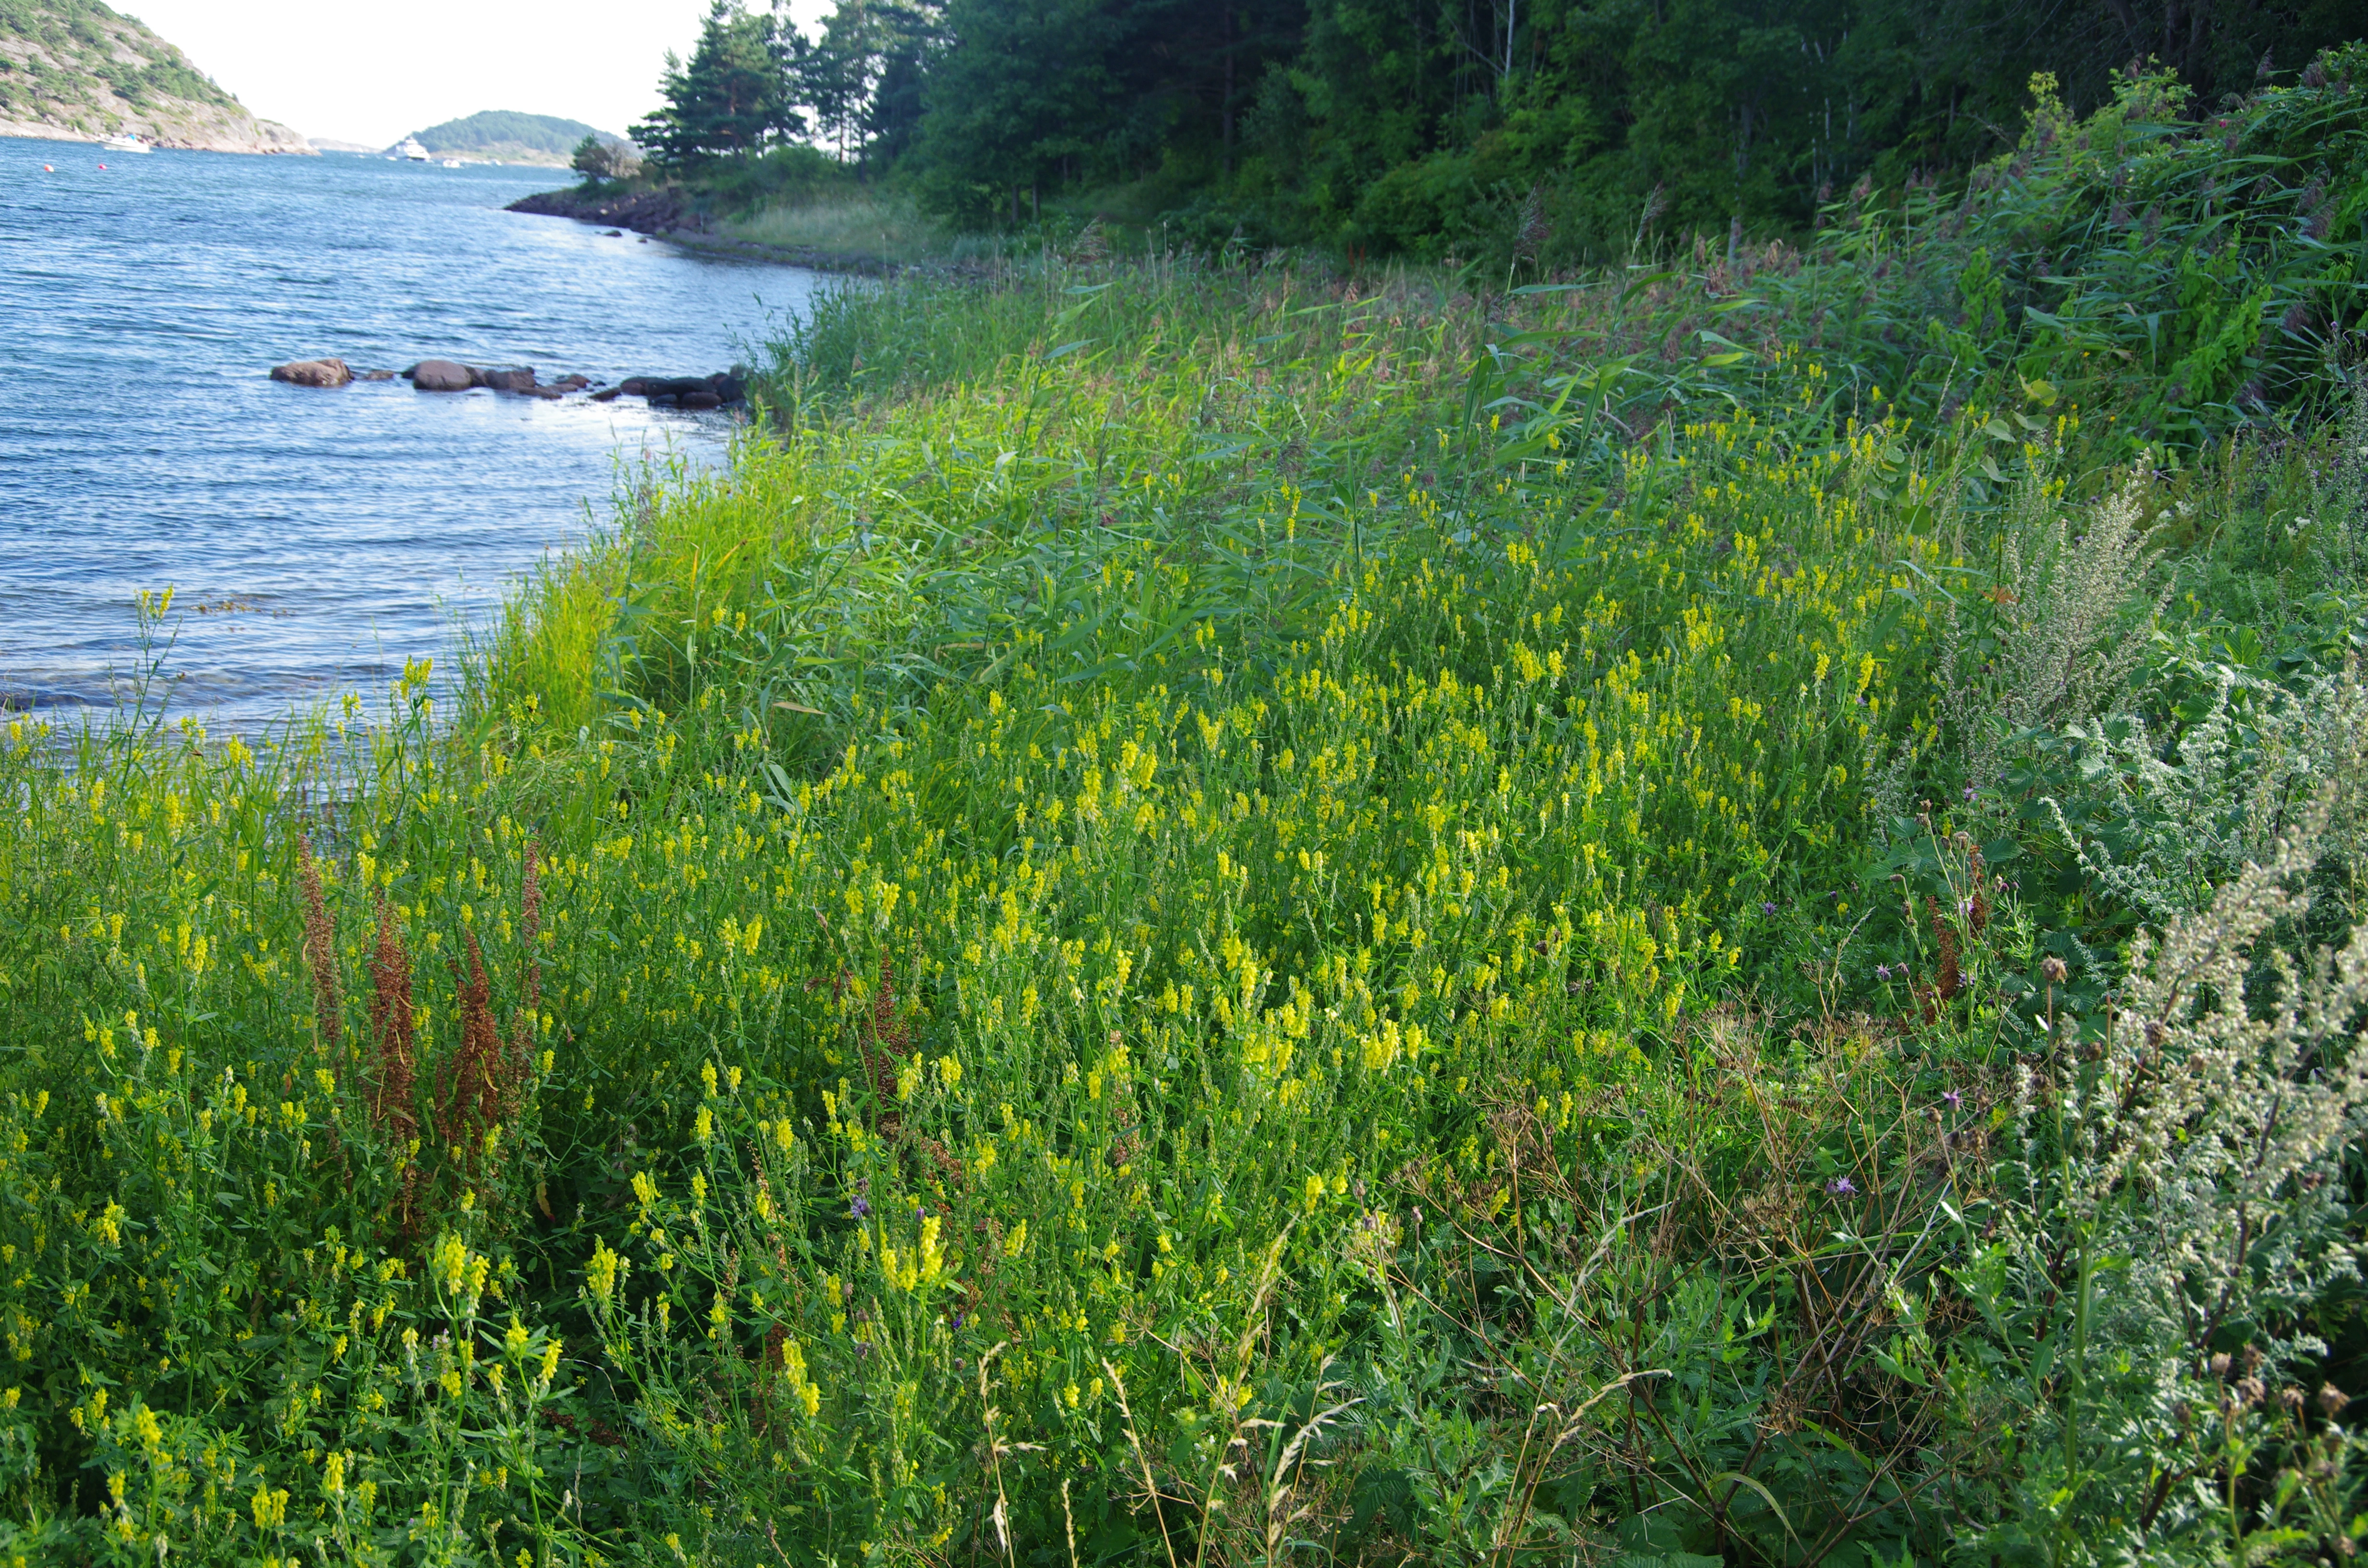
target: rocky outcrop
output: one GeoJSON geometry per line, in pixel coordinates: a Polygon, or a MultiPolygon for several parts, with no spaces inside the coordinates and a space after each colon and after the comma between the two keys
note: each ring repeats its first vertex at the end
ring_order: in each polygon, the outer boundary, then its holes
{"type": "Polygon", "coordinates": [[[529,214],[564,217],[647,234],[665,234],[679,231],[702,232],[707,225],[704,216],[693,210],[686,193],[669,186],[627,193],[597,187],[580,187],[569,189],[530,195],[509,204],[508,210],[529,214]]]}
{"type": "Polygon", "coordinates": [[[291,362],[274,367],[269,375],[272,380],[295,385],[318,388],[335,388],[348,385],[355,378],[348,366],[340,358],[328,358],[291,362]]]}

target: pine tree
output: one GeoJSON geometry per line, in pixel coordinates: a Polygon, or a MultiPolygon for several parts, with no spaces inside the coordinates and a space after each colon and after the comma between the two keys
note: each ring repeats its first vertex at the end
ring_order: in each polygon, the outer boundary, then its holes
{"type": "Polygon", "coordinates": [[[715,160],[751,157],[777,139],[801,134],[805,128],[791,85],[791,74],[803,41],[792,31],[780,28],[772,16],[749,14],[743,0],[715,0],[688,65],[669,52],[662,87],[667,106],[633,129],[634,139],[663,166],[684,172],[715,160]]]}

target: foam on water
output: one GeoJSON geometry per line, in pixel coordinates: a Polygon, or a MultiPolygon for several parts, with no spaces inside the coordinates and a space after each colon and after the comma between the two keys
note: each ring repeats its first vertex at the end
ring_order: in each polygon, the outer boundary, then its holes
{"type": "Polygon", "coordinates": [[[128,157],[90,145],[0,139],[0,707],[108,705],[136,655],[134,602],[139,589],[176,587],[175,710],[248,729],[325,692],[383,683],[409,658],[445,653],[458,619],[480,619],[517,574],[604,515],[623,463],[652,456],[712,463],[729,437],[731,417],[494,394],[419,394],[401,381],[321,391],[270,382],[274,363],[332,355],[359,368],[402,369],[425,357],[534,365],[540,375],[701,374],[726,367],[825,282],[807,271],[696,256],[563,220],[505,213],[503,203],[557,182],[556,171],[488,167],[448,170],[353,155],[266,157],[167,152],[128,157]]]}

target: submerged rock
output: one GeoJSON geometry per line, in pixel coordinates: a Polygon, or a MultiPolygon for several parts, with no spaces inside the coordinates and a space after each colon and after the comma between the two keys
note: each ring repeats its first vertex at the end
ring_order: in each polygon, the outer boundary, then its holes
{"type": "Polygon", "coordinates": [[[536,391],[535,370],[530,367],[506,369],[471,368],[476,384],[495,391],[527,393],[536,391]]]}
{"type": "Polygon", "coordinates": [[[270,372],[271,380],[294,385],[321,388],[343,387],[356,379],[343,359],[333,358],[296,361],[274,367],[270,372]]]}

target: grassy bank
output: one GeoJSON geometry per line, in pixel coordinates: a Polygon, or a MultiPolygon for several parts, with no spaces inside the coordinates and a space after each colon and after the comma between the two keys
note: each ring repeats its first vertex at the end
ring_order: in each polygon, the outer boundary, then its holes
{"type": "Polygon", "coordinates": [[[734,239],[781,248],[863,256],[905,265],[942,259],[960,259],[953,241],[909,201],[873,194],[853,194],[840,199],[813,199],[763,207],[724,224],[723,232],[734,239]]]}
{"type": "Polygon", "coordinates": [[[1235,266],[1046,264],[981,289],[915,282],[833,298],[779,351],[769,424],[719,476],[659,475],[622,502],[615,532],[521,587],[439,713],[428,674],[254,747],[161,722],[58,745],[27,721],[0,733],[0,1545],[31,1562],[1281,1562],[2319,1561],[2362,1536],[2355,1139],[2368,1097],[2353,1052],[2368,960],[2357,934],[2367,422],[2333,347],[2357,323],[2358,214],[2353,110],[2299,93],[2266,97],[2251,147],[2153,138],[2107,158],[2124,119],[2035,130],[2030,163],[1967,204],[1840,213],[1826,241],[1514,294],[1235,266]],[[2266,188],[2235,214],[2209,172],[2237,157],[2266,188]],[[2113,216],[2132,179],[2157,180],[2154,218],[2113,216]]]}

